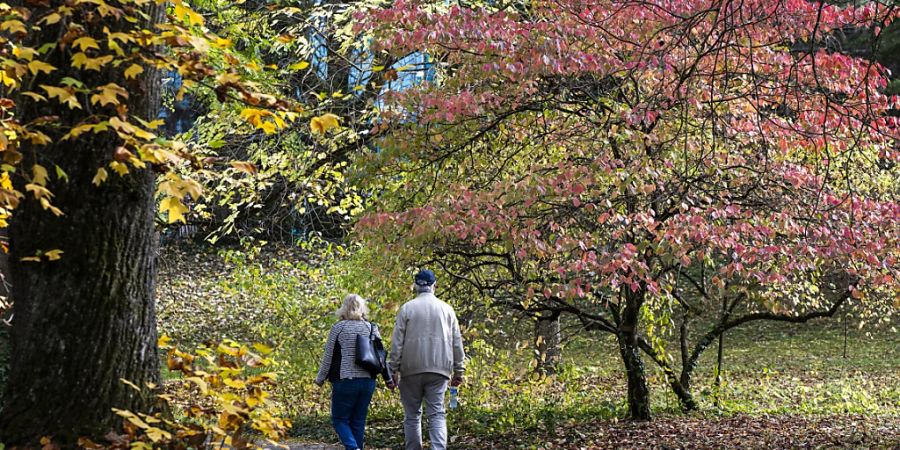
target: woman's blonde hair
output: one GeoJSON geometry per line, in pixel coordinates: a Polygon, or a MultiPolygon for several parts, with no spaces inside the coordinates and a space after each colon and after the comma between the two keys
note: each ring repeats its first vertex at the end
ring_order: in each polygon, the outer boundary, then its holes
{"type": "Polygon", "coordinates": [[[349,294],[344,298],[342,306],[336,311],[336,315],[339,320],[367,320],[369,312],[366,299],[356,294],[349,294]]]}

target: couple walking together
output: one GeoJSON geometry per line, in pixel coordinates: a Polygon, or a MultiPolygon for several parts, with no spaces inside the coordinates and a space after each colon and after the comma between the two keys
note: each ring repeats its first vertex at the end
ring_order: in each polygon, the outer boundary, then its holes
{"type": "MultiPolygon", "coordinates": [[[[446,450],[447,434],[444,397],[448,385],[458,386],[463,380],[465,354],[457,318],[452,307],[435,296],[435,274],[426,269],[416,273],[413,287],[417,295],[399,309],[392,337],[390,355],[382,373],[388,388],[399,387],[401,401],[404,411],[405,450],[422,450],[421,418],[423,402],[429,423],[429,433],[432,450],[446,450]]],[[[337,314],[339,320],[330,331],[316,381],[320,387],[327,380],[332,383],[331,417],[336,433],[347,450],[363,449],[366,417],[375,386],[375,375],[357,363],[356,349],[359,336],[380,338],[377,326],[367,321],[368,310],[365,299],[355,294],[347,295],[337,314]]]]}

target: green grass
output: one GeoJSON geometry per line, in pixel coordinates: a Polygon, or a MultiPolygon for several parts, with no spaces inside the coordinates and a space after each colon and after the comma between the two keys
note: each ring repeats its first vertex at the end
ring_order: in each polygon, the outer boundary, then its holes
{"type": "MultiPolygon", "coordinates": [[[[846,359],[843,354],[843,329],[837,321],[797,325],[771,323],[753,324],[726,335],[723,384],[716,407],[714,381],[715,348],[708,350],[695,374],[694,390],[702,410],[692,415],[709,419],[735,417],[791,416],[828,417],[837,415],[883,417],[900,417],[900,335],[882,330],[849,330],[846,359]]],[[[471,386],[462,390],[463,406],[449,415],[448,424],[453,436],[532,436],[534,441],[550,439],[561,429],[590,429],[597,420],[612,421],[624,418],[626,414],[624,379],[615,343],[611,337],[599,336],[568,343],[564,353],[565,369],[558,377],[542,381],[514,369],[527,363],[528,352],[508,353],[504,359],[513,369],[505,374],[514,382],[506,383],[501,374],[487,383],[470,376],[471,386]]],[[[382,391],[373,403],[369,436],[374,446],[396,448],[400,443],[402,414],[398,401],[382,391]]],[[[652,388],[653,410],[657,418],[678,420],[684,416],[660,372],[648,363],[648,375],[652,388]]],[[[322,405],[321,414],[297,417],[294,434],[302,439],[329,442],[334,440],[326,405],[322,405]]]]}
{"type": "MultiPolygon", "coordinates": [[[[705,411],[723,414],[744,413],[756,414],[798,412],[809,414],[855,413],[894,415],[900,414],[900,389],[896,380],[900,378],[900,334],[884,328],[869,330],[848,328],[846,358],[844,354],[844,329],[840,322],[824,320],[805,324],[759,323],[739,328],[726,335],[723,368],[723,385],[719,397],[720,408],[715,408],[715,366],[716,350],[713,345],[701,358],[701,363],[694,375],[694,391],[705,411]]],[[[576,342],[567,347],[569,364],[604,375],[617,375],[621,370],[620,362],[615,357],[615,342],[610,338],[576,342]]],[[[653,388],[654,406],[659,412],[677,412],[677,402],[666,386],[661,373],[648,361],[647,366],[653,388]]]]}

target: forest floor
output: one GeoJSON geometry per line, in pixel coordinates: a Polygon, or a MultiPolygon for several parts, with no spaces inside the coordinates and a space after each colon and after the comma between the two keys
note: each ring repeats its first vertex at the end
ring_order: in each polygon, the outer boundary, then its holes
{"type": "MultiPolygon", "coordinates": [[[[700,450],[735,449],[900,449],[900,418],[876,418],[860,416],[805,417],[788,415],[774,416],[742,416],[723,418],[682,417],[661,419],[648,423],[601,421],[556,429],[552,435],[538,435],[523,433],[488,436],[451,436],[453,441],[450,447],[456,449],[506,449],[515,448],[575,450],[588,449],[696,449],[700,450]]],[[[341,450],[342,447],[331,444],[314,444],[291,441],[286,443],[290,450],[341,450]]]]}
{"type": "MultiPolygon", "coordinates": [[[[489,348],[473,339],[470,355],[478,359],[461,391],[461,406],[447,415],[452,450],[643,449],[900,449],[900,335],[898,322],[860,328],[839,318],[797,325],[771,323],[749,325],[730,332],[725,339],[723,384],[715,387],[715,350],[705,353],[695,374],[694,392],[702,413],[683,414],[660,372],[648,364],[654,420],[646,424],[626,421],[624,378],[614,339],[608,336],[578,334],[564,346],[564,371],[551,379],[536,378],[530,370],[531,350],[518,344],[531,338],[529,324],[502,330],[508,341],[492,341],[489,348]]],[[[328,390],[311,386],[333,305],[327,302],[311,306],[322,294],[304,292],[317,284],[302,277],[297,270],[274,264],[279,259],[298,259],[293,255],[265,254],[251,264],[225,263],[213,254],[194,250],[169,257],[161,272],[159,314],[161,332],[186,342],[227,337],[249,341],[262,331],[290,328],[295,339],[281,346],[291,370],[279,379],[285,384],[280,399],[294,407],[294,427],[286,444],[293,450],[340,450],[328,417],[328,390]],[[302,317],[308,320],[299,324],[274,320],[286,310],[289,318],[302,317]]],[[[367,434],[367,449],[402,449],[402,412],[396,394],[379,389],[373,402],[367,434]]],[[[389,314],[379,321],[390,322],[389,314]]]]}
{"type": "MultiPolygon", "coordinates": [[[[531,426],[510,426],[502,432],[485,432],[489,422],[501,420],[492,411],[466,412],[461,416],[449,415],[451,448],[479,450],[498,449],[661,449],[900,449],[900,335],[888,329],[870,333],[847,328],[846,355],[842,322],[832,322],[790,327],[774,324],[749,327],[732,334],[727,342],[725,379],[720,407],[712,405],[708,380],[697,390],[705,403],[702,413],[684,414],[659,402],[665,391],[658,389],[654,421],[647,423],[635,423],[615,417],[592,418],[562,409],[551,411],[558,418],[531,426]]],[[[402,449],[402,430],[399,416],[372,418],[368,432],[374,448],[402,449]]],[[[595,355],[612,342],[572,342],[567,349],[570,364],[583,367],[598,363],[595,355]]],[[[301,428],[297,440],[334,442],[326,417],[319,417],[317,430],[310,424],[301,428]]],[[[341,448],[325,446],[301,446],[294,441],[294,450],[328,450],[341,448]]],[[[615,373],[617,360],[612,359],[601,362],[615,373]]],[[[714,378],[709,370],[699,372],[697,377],[714,378]]],[[[613,386],[611,396],[621,395],[613,386]]],[[[712,361],[706,361],[704,367],[713,367],[712,361]]]]}

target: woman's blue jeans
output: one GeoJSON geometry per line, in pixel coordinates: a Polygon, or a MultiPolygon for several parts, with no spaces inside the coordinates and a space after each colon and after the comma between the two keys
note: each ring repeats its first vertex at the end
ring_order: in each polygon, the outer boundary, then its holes
{"type": "Polygon", "coordinates": [[[375,390],[376,382],[374,378],[355,378],[337,381],[332,384],[332,396],[331,415],[333,426],[341,441],[347,450],[364,449],[364,435],[368,408],[375,390]]]}

